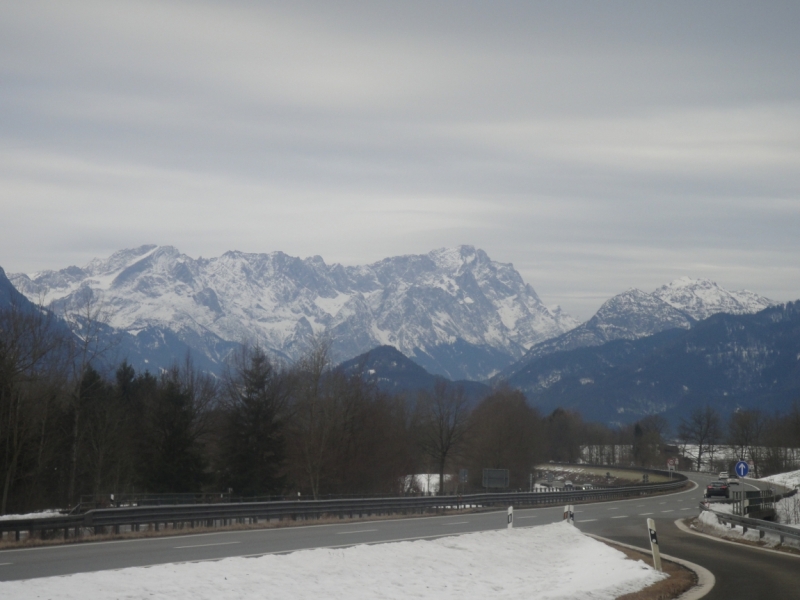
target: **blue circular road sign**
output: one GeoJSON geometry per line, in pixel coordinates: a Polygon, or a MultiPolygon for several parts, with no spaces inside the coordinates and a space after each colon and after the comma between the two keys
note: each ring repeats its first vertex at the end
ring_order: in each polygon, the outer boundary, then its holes
{"type": "Polygon", "coordinates": [[[749,472],[749,466],[747,462],[741,460],[736,463],[735,470],[738,477],[746,477],[749,472]]]}

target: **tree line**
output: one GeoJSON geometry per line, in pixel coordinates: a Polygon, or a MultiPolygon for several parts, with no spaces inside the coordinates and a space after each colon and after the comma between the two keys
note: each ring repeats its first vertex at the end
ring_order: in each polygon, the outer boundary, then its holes
{"type": "MultiPolygon", "coordinates": [[[[321,341],[293,364],[273,361],[258,345],[244,345],[230,357],[222,377],[198,371],[189,357],[160,373],[137,372],[126,362],[108,367],[96,335],[97,315],[88,310],[69,331],[44,310],[24,310],[13,306],[0,312],[0,514],[74,505],[86,494],[229,492],[238,497],[360,495],[414,493],[419,491],[411,474],[438,473],[442,491],[480,491],[483,468],[508,468],[511,489],[527,489],[535,465],[546,461],[575,462],[579,459],[620,464],[660,465],[668,427],[662,417],[650,417],[622,429],[583,421],[578,413],[560,408],[545,416],[529,405],[521,392],[501,385],[477,403],[467,398],[462,389],[442,379],[430,390],[408,395],[389,395],[359,374],[346,374],[332,364],[329,344],[321,341]],[[468,474],[466,483],[445,476],[463,471],[468,474]]],[[[759,437],[747,437],[748,448],[764,437],[772,420],[757,418],[759,437]]],[[[710,437],[699,445],[708,448],[710,437]]]]}

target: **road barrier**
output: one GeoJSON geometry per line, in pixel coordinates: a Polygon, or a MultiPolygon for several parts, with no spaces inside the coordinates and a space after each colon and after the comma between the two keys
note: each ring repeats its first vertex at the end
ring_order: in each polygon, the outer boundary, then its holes
{"type": "MultiPolygon", "coordinates": [[[[798,528],[753,518],[740,516],[735,514],[718,512],[701,502],[700,505],[701,511],[709,511],[715,515],[719,523],[734,526],[742,526],[744,535],[749,528],[759,531],[759,537],[763,538],[766,533],[771,533],[778,536],[782,545],[786,537],[795,540],[800,541],[800,529],[798,528]]],[[[790,493],[782,497],[788,497],[794,494],[790,493]]]]}
{"type": "Polygon", "coordinates": [[[675,480],[662,483],[611,488],[557,492],[531,492],[489,493],[460,495],[321,500],[308,500],[124,507],[92,510],[82,514],[30,519],[0,520],[0,535],[13,532],[15,540],[19,541],[23,532],[28,532],[28,537],[54,537],[63,533],[64,538],[90,533],[95,534],[137,531],[144,525],[150,532],[171,525],[174,529],[227,526],[237,524],[256,524],[263,521],[358,517],[397,514],[408,514],[500,506],[541,506],[580,502],[613,500],[647,495],[681,488],[688,478],[681,476],[675,480]]]}

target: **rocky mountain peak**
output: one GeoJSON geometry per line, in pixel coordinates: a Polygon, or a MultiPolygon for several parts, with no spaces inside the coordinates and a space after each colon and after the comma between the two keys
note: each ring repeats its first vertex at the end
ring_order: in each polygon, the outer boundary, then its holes
{"type": "Polygon", "coordinates": [[[673,307],[685,312],[697,320],[702,320],[714,314],[722,312],[730,314],[752,314],[775,304],[773,301],[747,290],[728,291],[709,279],[695,279],[687,277],[681,277],[655,290],[652,295],[662,300],[673,307]]]}

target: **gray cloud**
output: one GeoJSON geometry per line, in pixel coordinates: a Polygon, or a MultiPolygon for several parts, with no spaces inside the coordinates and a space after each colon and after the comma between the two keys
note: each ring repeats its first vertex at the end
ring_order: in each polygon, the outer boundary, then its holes
{"type": "Polygon", "coordinates": [[[25,2],[5,2],[0,27],[0,111],[0,264],[11,272],[76,265],[122,247],[151,242],[176,245],[188,254],[209,256],[231,249],[286,252],[352,264],[459,243],[479,245],[498,261],[513,262],[544,299],[585,318],[606,298],[631,286],[650,290],[680,275],[714,278],[729,289],[746,287],[779,300],[800,298],[800,168],[800,78],[796,76],[798,4],[794,3],[484,2],[365,3],[145,2],[25,2]]]}

